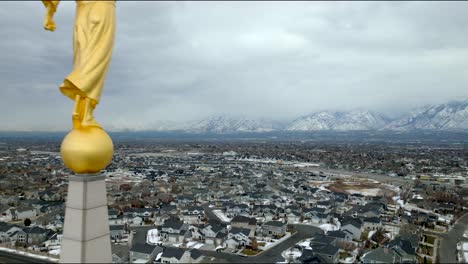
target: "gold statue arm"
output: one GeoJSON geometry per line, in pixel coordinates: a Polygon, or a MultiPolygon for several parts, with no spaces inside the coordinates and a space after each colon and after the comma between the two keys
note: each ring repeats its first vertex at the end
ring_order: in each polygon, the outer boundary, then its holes
{"type": "Polygon", "coordinates": [[[46,13],[44,23],[44,29],[51,31],[54,31],[56,27],[54,20],[53,22],[53,17],[59,3],[59,1],[57,0],[42,0],[42,2],[46,8],[46,13]]]}

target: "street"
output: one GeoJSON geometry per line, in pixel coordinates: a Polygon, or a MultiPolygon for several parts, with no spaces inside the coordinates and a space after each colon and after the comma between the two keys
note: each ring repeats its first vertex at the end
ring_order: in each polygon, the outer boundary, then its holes
{"type": "Polygon", "coordinates": [[[284,260],[281,255],[282,252],[293,246],[300,241],[304,239],[309,238],[315,234],[320,233],[322,235],[323,231],[317,227],[305,225],[293,225],[297,232],[289,238],[281,243],[256,256],[250,257],[243,257],[233,254],[227,253],[201,250],[203,254],[208,257],[213,257],[219,260],[222,260],[229,263],[275,263],[284,260]]]}
{"type": "Polygon", "coordinates": [[[0,263],[46,263],[51,263],[46,261],[21,255],[9,253],[9,252],[0,251],[0,263]]]}
{"type": "Polygon", "coordinates": [[[457,263],[457,258],[456,260],[457,252],[457,242],[462,241],[468,242],[468,239],[463,237],[463,235],[468,226],[468,214],[466,214],[459,219],[450,231],[446,234],[440,236],[441,238],[439,249],[440,261],[442,263],[457,263]]]}

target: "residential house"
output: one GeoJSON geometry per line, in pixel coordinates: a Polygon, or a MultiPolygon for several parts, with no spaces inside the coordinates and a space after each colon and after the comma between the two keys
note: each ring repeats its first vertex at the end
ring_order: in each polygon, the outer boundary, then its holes
{"type": "Polygon", "coordinates": [[[252,237],[255,235],[257,224],[257,219],[248,217],[237,215],[230,222],[232,227],[242,228],[249,229],[250,231],[249,236],[252,237]]]}
{"type": "Polygon", "coordinates": [[[27,237],[26,244],[31,245],[39,245],[46,241],[48,237],[49,230],[36,226],[32,227],[26,227],[21,230],[25,233],[26,233],[27,237]]]}
{"type": "Polygon", "coordinates": [[[226,242],[225,242],[227,247],[233,249],[242,248],[240,247],[250,246],[252,241],[250,237],[249,237],[251,230],[246,228],[244,228],[232,227],[228,234],[228,236],[226,242]]]}
{"type": "Polygon", "coordinates": [[[233,217],[241,215],[245,216],[249,216],[250,214],[250,209],[248,205],[246,204],[229,204],[231,203],[227,204],[225,214],[229,217],[233,217]]]}
{"type": "Polygon", "coordinates": [[[44,243],[45,246],[47,247],[56,246],[60,246],[62,244],[63,234],[64,233],[60,233],[52,232],[54,233],[50,236],[48,238],[44,243]]]}
{"type": "Polygon", "coordinates": [[[7,232],[11,229],[12,229],[13,225],[4,222],[0,222],[0,243],[4,243],[9,241],[9,237],[11,235],[7,232]]]}
{"type": "Polygon", "coordinates": [[[362,233],[362,229],[363,223],[362,225],[362,220],[358,218],[349,217],[345,217],[341,219],[340,218],[341,226],[340,230],[349,232],[351,235],[353,240],[355,240],[359,241],[361,237],[362,233]]]}
{"type": "Polygon", "coordinates": [[[196,225],[202,223],[202,222],[205,217],[205,213],[203,208],[199,206],[191,206],[186,209],[182,211],[182,218],[185,223],[196,225]]]}
{"type": "Polygon", "coordinates": [[[189,226],[183,222],[179,220],[171,218],[171,219],[166,220],[162,226],[161,227],[161,237],[166,241],[172,242],[175,243],[180,243],[185,241],[185,240],[191,236],[189,229],[189,226]]]}
{"type": "Polygon", "coordinates": [[[164,248],[154,245],[150,245],[146,243],[138,242],[136,242],[136,243],[132,245],[129,251],[129,257],[130,263],[149,263],[154,261],[159,253],[162,253],[163,249],[164,248]]]}
{"type": "Polygon", "coordinates": [[[221,223],[213,222],[211,222],[201,229],[201,232],[204,236],[205,243],[208,245],[213,245],[216,247],[223,245],[227,236],[227,228],[225,224],[221,223]]]}
{"type": "Polygon", "coordinates": [[[326,244],[314,244],[310,247],[313,249],[303,249],[301,257],[298,260],[302,263],[312,263],[305,260],[307,259],[311,259],[312,256],[315,256],[319,258],[319,260],[318,258],[319,263],[338,263],[338,258],[339,248],[335,246],[326,244]]]}
{"type": "Polygon", "coordinates": [[[109,226],[110,230],[110,237],[112,241],[119,241],[124,237],[125,231],[125,226],[123,225],[111,225],[109,226]]]}
{"type": "Polygon", "coordinates": [[[395,251],[385,247],[380,247],[363,254],[361,258],[361,263],[369,264],[384,263],[402,263],[402,259],[400,255],[396,252],[395,251]]]}
{"type": "Polygon", "coordinates": [[[262,227],[262,233],[264,236],[277,237],[281,237],[285,235],[286,233],[287,228],[287,224],[285,221],[284,223],[280,221],[271,221],[264,223],[262,227]]]}
{"type": "Polygon", "coordinates": [[[112,257],[112,263],[129,263],[129,249],[127,245],[123,245],[111,243],[112,257]]]}
{"type": "Polygon", "coordinates": [[[30,219],[36,216],[37,216],[37,211],[34,207],[28,206],[19,206],[15,208],[11,208],[10,211],[11,219],[14,220],[23,220],[27,218],[31,218],[30,219]]]}
{"type": "Polygon", "coordinates": [[[386,244],[385,247],[393,250],[401,257],[401,261],[405,263],[418,263],[418,261],[416,257],[416,249],[412,244],[410,240],[407,240],[402,237],[396,237],[396,238],[386,244]]]}
{"type": "Polygon", "coordinates": [[[337,230],[335,231],[329,231],[327,232],[327,236],[332,237],[337,239],[337,242],[348,242],[352,241],[353,237],[353,234],[350,232],[346,230],[342,231],[343,230],[337,230]]]}
{"type": "Polygon", "coordinates": [[[368,218],[364,218],[363,221],[363,228],[370,230],[375,230],[380,227],[382,227],[382,223],[380,218],[376,217],[370,217],[368,218]]]}
{"type": "Polygon", "coordinates": [[[200,251],[196,249],[186,250],[180,248],[168,247],[164,247],[163,254],[162,252],[161,259],[161,263],[198,263],[202,261],[203,257],[203,256],[200,251]]]}

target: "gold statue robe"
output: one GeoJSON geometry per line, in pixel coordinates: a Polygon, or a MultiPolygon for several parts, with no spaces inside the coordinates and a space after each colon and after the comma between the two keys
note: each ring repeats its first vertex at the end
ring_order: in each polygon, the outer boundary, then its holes
{"type": "MultiPolygon", "coordinates": [[[[95,104],[99,103],[103,87],[105,78],[111,58],[114,43],[115,27],[115,1],[76,1],[76,13],[74,26],[73,43],[73,49],[74,53],[73,62],[73,70],[65,79],[60,87],[60,91],[74,101],[77,95],[93,99],[95,104]]],[[[56,8],[60,1],[43,1],[44,5],[51,4],[56,8]]]]}

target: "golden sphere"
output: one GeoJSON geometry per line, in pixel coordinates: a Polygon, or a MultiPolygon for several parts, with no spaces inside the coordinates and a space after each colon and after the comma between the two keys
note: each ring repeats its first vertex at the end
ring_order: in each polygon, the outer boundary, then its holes
{"type": "Polygon", "coordinates": [[[75,128],[66,135],[61,145],[61,155],[65,165],[75,173],[98,173],[103,169],[111,162],[113,153],[113,144],[111,139],[107,133],[102,129],[98,127],[83,127],[79,128],[75,128]]]}

